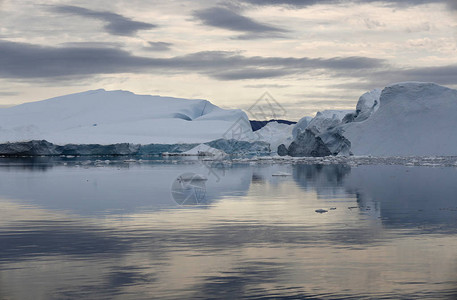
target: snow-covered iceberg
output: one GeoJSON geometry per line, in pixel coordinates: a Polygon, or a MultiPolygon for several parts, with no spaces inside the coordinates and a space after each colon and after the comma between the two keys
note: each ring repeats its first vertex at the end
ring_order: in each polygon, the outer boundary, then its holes
{"type": "Polygon", "coordinates": [[[446,156],[457,155],[457,138],[456,134],[457,122],[457,90],[448,88],[431,83],[407,82],[389,85],[381,92],[379,109],[364,121],[346,124],[343,128],[343,134],[351,143],[351,152],[355,155],[390,156],[425,156],[436,155],[446,156]]]}
{"type": "Polygon", "coordinates": [[[336,113],[330,111],[319,113],[308,124],[305,131],[299,133],[287,150],[282,145],[280,151],[282,155],[301,156],[323,156],[328,154],[339,155],[404,156],[450,156],[457,155],[457,140],[454,135],[457,127],[457,90],[450,89],[433,83],[407,82],[394,84],[388,86],[382,90],[377,89],[360,96],[355,112],[343,111],[336,113]]]}
{"type": "Polygon", "coordinates": [[[228,110],[222,109],[205,100],[193,100],[145,95],[138,95],[125,91],[106,91],[102,89],[58,97],[42,101],[27,103],[12,107],[0,109],[0,143],[34,140],[46,140],[51,143],[60,145],[69,144],[100,144],[104,145],[120,143],[148,144],[155,143],[167,144],[190,143],[203,143],[222,138],[228,133],[235,124],[246,134],[252,133],[247,115],[242,110],[228,110]]]}

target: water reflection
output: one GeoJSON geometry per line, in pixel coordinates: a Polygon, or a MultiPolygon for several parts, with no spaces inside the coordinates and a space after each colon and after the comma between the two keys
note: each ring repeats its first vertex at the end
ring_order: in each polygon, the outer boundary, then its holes
{"type": "Polygon", "coordinates": [[[206,191],[206,184],[207,178],[199,174],[191,173],[185,173],[178,176],[175,180],[172,185],[171,192],[174,200],[180,205],[200,205],[207,204],[206,191]]]}
{"type": "Polygon", "coordinates": [[[123,213],[141,211],[145,209],[154,210],[176,208],[177,204],[172,196],[172,186],[178,176],[186,172],[193,172],[208,176],[208,180],[204,183],[208,188],[204,195],[206,205],[228,195],[242,195],[247,193],[250,185],[251,171],[234,167],[226,170],[226,177],[216,178],[208,175],[208,170],[203,166],[198,164],[182,165],[128,164],[124,163],[105,165],[101,167],[83,167],[79,165],[63,165],[59,163],[42,169],[47,172],[31,172],[20,165],[10,165],[6,168],[0,167],[0,197],[15,199],[23,204],[37,205],[42,208],[63,210],[82,215],[90,215],[102,213],[123,213]]]}
{"type": "Polygon", "coordinates": [[[0,298],[24,299],[105,298],[159,299],[284,298],[350,299],[371,298],[445,299],[457,296],[457,234],[456,169],[388,166],[367,166],[352,168],[343,165],[325,166],[299,165],[234,165],[225,169],[225,175],[218,181],[210,176],[204,166],[196,164],[130,164],[127,169],[112,165],[87,168],[63,165],[58,162],[40,173],[12,166],[0,170],[0,298]],[[205,175],[205,206],[179,206],[173,199],[173,187],[178,177],[187,173],[205,175]],[[337,208],[325,214],[314,213],[317,208],[337,208]],[[276,177],[271,175],[280,172],[291,173],[289,177],[276,177]]]}
{"type": "Polygon", "coordinates": [[[350,175],[345,180],[345,187],[349,192],[357,194],[358,207],[363,210],[370,208],[377,211],[382,218],[383,224],[400,228],[409,227],[416,227],[420,229],[439,230],[457,230],[457,169],[450,168],[405,167],[399,166],[362,166],[352,170],[350,175]]]}
{"type": "Polygon", "coordinates": [[[316,191],[319,196],[327,197],[334,196],[340,196],[345,194],[344,189],[344,178],[348,176],[351,172],[351,168],[347,165],[295,165],[293,171],[293,179],[305,190],[311,189],[316,191]]]}

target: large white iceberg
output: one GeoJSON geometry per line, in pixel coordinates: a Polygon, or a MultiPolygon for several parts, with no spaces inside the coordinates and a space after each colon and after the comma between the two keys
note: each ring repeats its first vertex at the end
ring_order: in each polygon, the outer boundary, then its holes
{"type": "Polygon", "coordinates": [[[404,156],[457,155],[457,137],[456,133],[457,123],[457,90],[450,89],[433,83],[407,82],[394,84],[386,87],[381,93],[379,108],[369,118],[362,122],[355,122],[343,125],[343,134],[351,143],[351,152],[355,155],[390,156],[404,156]]]}
{"type": "Polygon", "coordinates": [[[362,156],[368,155],[375,156],[453,156],[457,155],[457,140],[455,132],[457,127],[457,90],[450,89],[433,83],[407,82],[389,85],[382,90],[376,89],[363,95],[359,99],[355,112],[345,111],[336,112],[330,111],[319,113],[295,139],[288,149],[282,148],[281,154],[295,156],[323,156],[331,154],[347,155],[351,154],[362,156]]]}
{"type": "Polygon", "coordinates": [[[42,101],[28,103],[8,108],[0,108],[0,142],[15,142],[19,141],[44,139],[55,144],[88,144],[92,143],[103,144],[126,143],[146,144],[157,143],[167,144],[184,143],[201,143],[222,138],[231,138],[230,130],[236,130],[248,135],[252,133],[246,113],[240,110],[228,110],[222,109],[205,100],[193,100],[144,95],[138,95],[125,91],[106,91],[101,89],[58,97],[42,101]]]}

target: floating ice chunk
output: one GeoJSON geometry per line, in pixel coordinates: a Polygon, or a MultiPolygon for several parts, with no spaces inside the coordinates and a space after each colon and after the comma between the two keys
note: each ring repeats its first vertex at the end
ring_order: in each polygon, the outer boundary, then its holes
{"type": "Polygon", "coordinates": [[[182,181],[205,181],[209,180],[203,175],[194,173],[185,173],[181,175],[177,178],[177,180],[182,181]]]}
{"type": "Polygon", "coordinates": [[[277,172],[271,175],[274,176],[292,176],[292,174],[284,172],[278,171],[280,172],[277,172]]]}
{"type": "Polygon", "coordinates": [[[186,156],[210,156],[218,158],[222,158],[227,155],[224,151],[216,149],[205,144],[201,144],[189,150],[182,153],[181,154],[181,155],[186,156]]]}

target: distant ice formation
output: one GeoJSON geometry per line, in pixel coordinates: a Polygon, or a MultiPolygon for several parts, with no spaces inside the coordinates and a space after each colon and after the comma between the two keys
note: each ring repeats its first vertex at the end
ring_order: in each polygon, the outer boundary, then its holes
{"type": "Polygon", "coordinates": [[[130,92],[97,90],[63,96],[42,101],[29,103],[7,108],[0,108],[0,155],[67,155],[120,154],[131,155],[170,152],[194,154],[211,152],[215,155],[264,154],[275,150],[279,155],[296,157],[351,156],[405,157],[410,156],[457,156],[457,91],[433,83],[406,82],[389,85],[383,89],[375,89],[362,95],[359,99],[355,110],[329,110],[318,112],[314,118],[304,117],[295,126],[272,122],[253,133],[247,115],[243,111],[222,109],[205,100],[191,100],[156,96],[136,95],[130,92]]]}

